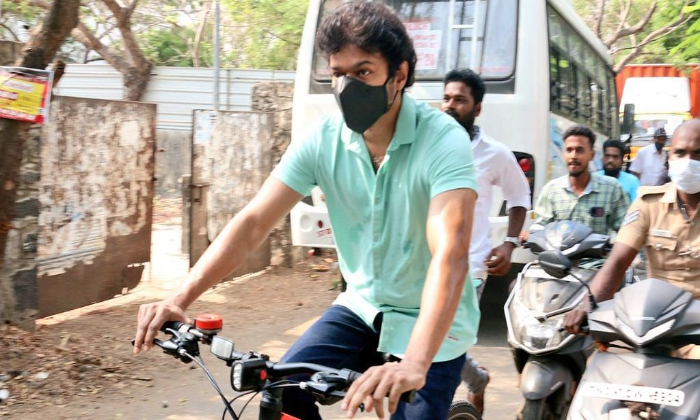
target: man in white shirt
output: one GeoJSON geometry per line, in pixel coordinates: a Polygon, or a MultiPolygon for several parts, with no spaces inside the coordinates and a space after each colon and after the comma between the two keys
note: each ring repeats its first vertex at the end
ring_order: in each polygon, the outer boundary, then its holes
{"type": "Polygon", "coordinates": [[[654,134],[654,142],[640,149],[630,167],[630,171],[639,178],[642,186],[655,186],[664,184],[666,170],[667,153],[663,148],[667,141],[667,136],[664,128],[658,128],[654,134]]]}
{"type": "MultiPolygon", "coordinates": [[[[471,70],[451,70],[446,76],[443,100],[441,109],[456,119],[467,131],[471,139],[475,164],[477,168],[478,198],[475,207],[469,258],[470,268],[473,278],[481,283],[477,286],[477,295],[480,299],[488,275],[499,276],[509,272],[511,254],[519,242],[518,236],[523,226],[527,211],[531,206],[531,197],[528,182],[513,153],[509,148],[487,136],[474,122],[481,110],[481,105],[485,91],[485,85],[479,76],[471,70]],[[508,233],[502,245],[491,250],[491,235],[489,217],[492,199],[492,189],[493,185],[500,186],[506,201],[509,218],[508,233]]],[[[489,381],[488,372],[467,356],[467,362],[461,375],[469,389],[468,400],[483,414],[483,398],[485,388],[489,381]]]]}

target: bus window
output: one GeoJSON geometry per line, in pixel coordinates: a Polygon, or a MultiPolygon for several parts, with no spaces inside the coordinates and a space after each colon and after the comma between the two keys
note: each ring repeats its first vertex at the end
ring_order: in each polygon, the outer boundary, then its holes
{"type": "Polygon", "coordinates": [[[577,73],[578,81],[578,101],[579,109],[578,107],[579,116],[590,125],[590,120],[592,115],[591,108],[591,96],[590,79],[584,71],[579,68],[577,73]]]}
{"type": "MultiPolygon", "coordinates": [[[[475,20],[476,0],[463,0],[454,2],[453,25],[474,25],[476,20],[477,32],[475,51],[476,60],[472,64],[472,43],[473,29],[465,28],[448,30],[450,13],[450,2],[430,0],[383,0],[397,11],[413,40],[418,58],[415,77],[419,80],[442,80],[447,71],[454,68],[471,68],[478,72],[484,80],[501,80],[509,78],[514,74],[517,30],[517,0],[478,0],[478,19],[475,20]],[[446,47],[451,37],[451,47],[446,47]],[[447,59],[448,49],[452,59],[447,59]]],[[[326,61],[314,51],[314,79],[319,82],[328,82],[330,78],[326,61]]],[[[336,8],[347,0],[324,0],[320,17],[321,21],[336,8]]]]}
{"type": "Polygon", "coordinates": [[[559,98],[562,110],[566,114],[573,114],[575,106],[575,100],[576,92],[574,71],[569,60],[563,57],[559,57],[559,86],[560,98],[559,98]]]}
{"type": "Polygon", "coordinates": [[[486,21],[487,33],[490,35],[486,41],[482,61],[480,72],[482,76],[494,79],[504,79],[514,74],[516,53],[517,23],[517,11],[518,3],[516,0],[498,1],[488,1],[488,11],[486,21]],[[494,30],[490,28],[499,28],[494,30]]]}
{"type": "Polygon", "coordinates": [[[610,110],[609,108],[610,124],[612,129],[611,136],[614,137],[619,137],[619,126],[618,113],[619,107],[617,99],[617,95],[615,87],[615,76],[612,69],[608,69],[608,79],[607,77],[608,84],[609,104],[610,110]]]}
{"type": "Polygon", "coordinates": [[[549,36],[551,44],[556,45],[559,49],[564,51],[568,49],[566,35],[564,31],[565,23],[561,19],[559,15],[552,9],[548,7],[549,32],[549,36]]]}
{"type": "Polygon", "coordinates": [[[558,60],[558,53],[555,48],[550,48],[550,108],[553,110],[559,110],[561,106],[560,101],[561,94],[560,90],[558,60]]]}
{"type": "Polygon", "coordinates": [[[615,93],[609,91],[614,89],[614,80],[608,79],[611,70],[602,57],[595,53],[580,34],[573,29],[553,8],[548,7],[548,26],[550,46],[550,78],[552,88],[550,102],[552,111],[575,122],[587,125],[606,136],[611,136],[618,126],[612,119],[616,112],[610,112],[616,105],[615,93]]]}

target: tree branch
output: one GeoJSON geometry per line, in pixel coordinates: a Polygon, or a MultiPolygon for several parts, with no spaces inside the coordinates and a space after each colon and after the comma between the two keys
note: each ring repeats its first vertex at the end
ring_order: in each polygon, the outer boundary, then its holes
{"type": "MultiPolygon", "coordinates": [[[[679,16],[675,21],[670,23],[667,25],[652,32],[648,35],[638,44],[632,47],[632,51],[619,62],[615,67],[616,72],[620,71],[624,66],[641,53],[643,47],[650,43],[659,39],[685,24],[692,19],[692,16],[684,17],[684,10],[687,5],[689,0],[686,0],[679,16]]],[[[618,50],[628,49],[630,48],[622,48],[618,50]]]]}
{"type": "Polygon", "coordinates": [[[640,32],[644,28],[651,18],[656,9],[658,0],[654,0],[652,5],[644,16],[636,25],[616,31],[612,36],[603,42],[609,48],[619,39],[626,36],[640,32]]]}
{"type": "MultiPolygon", "coordinates": [[[[139,45],[135,38],[131,29],[130,14],[127,10],[118,5],[115,0],[103,0],[103,3],[110,9],[117,20],[117,26],[121,33],[125,51],[132,64],[140,70],[146,69],[149,73],[152,65],[143,55],[139,45]]],[[[137,2],[134,0],[134,4],[137,2]]]]}
{"type": "Polygon", "coordinates": [[[204,8],[202,11],[202,16],[197,29],[194,41],[193,61],[194,67],[201,67],[201,61],[199,56],[203,33],[206,25],[207,18],[214,0],[205,1],[204,8]]]}
{"type": "Polygon", "coordinates": [[[621,9],[619,17],[619,23],[617,28],[615,32],[616,33],[620,32],[623,28],[628,27],[627,19],[629,12],[631,8],[631,0],[624,2],[624,8],[623,5],[623,1],[620,1],[620,7],[621,9]]]}
{"type": "Polygon", "coordinates": [[[597,7],[596,6],[597,12],[597,17],[596,17],[594,30],[598,38],[601,38],[601,29],[604,12],[606,4],[606,0],[598,0],[597,7]]]}
{"type": "Polygon", "coordinates": [[[86,46],[87,48],[96,52],[106,61],[116,69],[123,73],[129,69],[130,65],[121,57],[119,53],[101,43],[101,42],[84,24],[80,23],[70,34],[79,42],[86,46]]]}

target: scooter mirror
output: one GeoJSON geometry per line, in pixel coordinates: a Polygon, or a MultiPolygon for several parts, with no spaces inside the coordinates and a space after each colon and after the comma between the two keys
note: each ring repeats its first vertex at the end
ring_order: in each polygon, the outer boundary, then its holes
{"type": "Polygon", "coordinates": [[[565,277],[569,274],[572,267],[572,263],[571,260],[559,251],[555,250],[549,250],[539,253],[538,260],[539,264],[547,274],[558,279],[565,277]]]}

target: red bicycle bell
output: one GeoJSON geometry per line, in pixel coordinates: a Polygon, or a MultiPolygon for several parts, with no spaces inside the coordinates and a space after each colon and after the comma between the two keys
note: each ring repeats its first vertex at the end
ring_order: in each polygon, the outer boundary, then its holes
{"type": "Polygon", "coordinates": [[[205,313],[196,316],[194,322],[194,327],[206,334],[212,334],[217,333],[221,331],[223,327],[223,318],[217,314],[205,313]]]}

